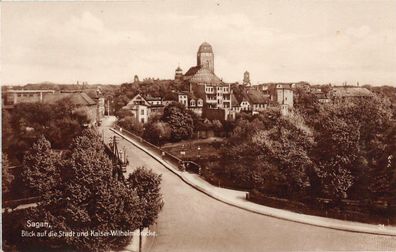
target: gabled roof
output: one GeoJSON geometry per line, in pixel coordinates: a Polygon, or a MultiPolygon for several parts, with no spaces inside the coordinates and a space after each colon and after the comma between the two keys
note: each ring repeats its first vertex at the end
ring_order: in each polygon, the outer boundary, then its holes
{"type": "Polygon", "coordinates": [[[140,94],[137,94],[122,108],[127,109],[132,109],[134,106],[139,105],[150,106],[150,105],[146,99],[140,94]]]}
{"type": "Polygon", "coordinates": [[[268,103],[270,96],[262,93],[262,92],[255,89],[249,89],[247,90],[246,91],[246,96],[248,101],[252,104],[263,104],[268,103]]]}
{"type": "Polygon", "coordinates": [[[89,106],[96,105],[96,102],[87,95],[86,93],[81,92],[79,93],[60,93],[48,94],[44,96],[43,97],[43,102],[46,103],[53,104],[63,99],[70,99],[70,100],[74,105],[79,106],[89,106]]]}
{"type": "Polygon", "coordinates": [[[193,66],[195,67],[191,67],[185,74],[186,77],[191,76],[192,76],[202,67],[198,66],[193,66]]]}

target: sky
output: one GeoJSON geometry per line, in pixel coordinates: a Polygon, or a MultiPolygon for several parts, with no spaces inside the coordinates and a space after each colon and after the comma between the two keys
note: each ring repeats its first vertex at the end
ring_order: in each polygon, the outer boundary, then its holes
{"type": "Polygon", "coordinates": [[[250,71],[251,83],[307,81],[313,83],[353,84],[396,85],[396,1],[360,1],[356,0],[342,1],[319,1],[307,0],[284,1],[232,0],[168,1],[144,1],[68,2],[1,2],[1,84],[21,84],[48,81],[58,83],[74,83],[78,82],[117,84],[132,81],[135,74],[141,79],[149,77],[171,80],[178,65],[185,71],[196,64],[196,55],[199,45],[206,40],[214,49],[215,74],[227,82],[242,82],[244,70],[250,71]]]}

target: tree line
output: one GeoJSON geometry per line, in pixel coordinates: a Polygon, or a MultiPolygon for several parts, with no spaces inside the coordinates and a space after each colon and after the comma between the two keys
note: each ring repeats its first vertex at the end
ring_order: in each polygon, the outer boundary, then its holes
{"type": "Polygon", "coordinates": [[[244,114],[240,115],[232,132],[225,145],[221,150],[221,158],[209,164],[204,172],[209,179],[216,177],[235,187],[259,191],[267,195],[299,200],[321,197],[337,200],[346,199],[353,199],[365,201],[385,200],[394,201],[396,193],[396,156],[395,139],[396,125],[392,118],[392,112],[390,104],[378,97],[352,100],[338,103],[321,104],[307,97],[297,104],[294,113],[288,117],[282,117],[277,109],[271,109],[254,116],[244,114]]]}

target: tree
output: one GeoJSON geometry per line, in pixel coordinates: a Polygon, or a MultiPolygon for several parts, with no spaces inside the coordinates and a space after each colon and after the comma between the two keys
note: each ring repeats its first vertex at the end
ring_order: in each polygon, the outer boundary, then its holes
{"type": "Polygon", "coordinates": [[[60,160],[60,156],[52,150],[50,142],[42,135],[38,140],[33,146],[25,155],[23,161],[23,165],[24,169],[22,174],[23,180],[28,186],[31,189],[36,193],[40,195],[53,188],[57,184],[59,177],[58,167],[60,160]]]}
{"type": "Polygon", "coordinates": [[[9,148],[13,144],[15,137],[13,128],[11,124],[11,117],[10,113],[3,109],[2,112],[2,147],[3,151],[7,153],[9,148]]]}
{"type": "Polygon", "coordinates": [[[159,145],[159,146],[168,141],[171,137],[171,128],[168,123],[167,123],[160,121],[151,121],[146,125],[143,137],[144,138],[150,142],[159,145]]]}
{"type": "Polygon", "coordinates": [[[322,186],[322,191],[324,195],[333,199],[343,199],[348,197],[347,192],[349,188],[353,185],[354,181],[354,177],[352,176],[350,168],[351,164],[351,160],[348,159],[348,157],[335,155],[329,159],[319,163],[316,170],[317,174],[322,186]]]}
{"type": "Polygon", "coordinates": [[[262,130],[257,132],[252,138],[252,142],[260,152],[261,155],[265,156],[265,160],[272,164],[276,164],[278,174],[273,175],[284,178],[285,183],[278,189],[289,197],[303,195],[310,185],[308,171],[313,165],[313,163],[309,155],[309,152],[312,147],[313,141],[312,137],[296,125],[287,119],[279,118],[277,122],[277,126],[267,131],[262,130]]]}
{"type": "Polygon", "coordinates": [[[10,189],[14,177],[10,172],[9,168],[9,164],[7,156],[3,152],[2,157],[2,192],[5,193],[9,192],[11,188],[10,189]]]}
{"type": "Polygon", "coordinates": [[[142,123],[141,123],[133,116],[126,116],[118,121],[118,123],[121,127],[134,133],[140,136],[141,135],[142,135],[144,129],[142,123]]]}
{"type": "Polygon", "coordinates": [[[194,127],[193,120],[189,112],[185,109],[184,105],[174,102],[165,107],[164,112],[162,117],[162,121],[168,123],[171,129],[171,140],[175,141],[179,141],[184,139],[188,139],[192,137],[194,127]]]}
{"type": "Polygon", "coordinates": [[[141,244],[142,242],[141,237],[141,233],[144,228],[149,226],[153,224],[158,217],[158,215],[163,206],[162,196],[160,192],[161,175],[155,174],[152,170],[148,170],[143,167],[139,167],[131,174],[130,174],[127,180],[128,186],[132,189],[136,191],[141,203],[141,205],[145,214],[142,220],[142,223],[140,227],[140,240],[139,244],[140,248],[139,251],[141,251],[141,244]]]}
{"type": "MultiPolygon", "coordinates": [[[[82,134],[74,139],[69,152],[65,154],[64,159],[60,166],[60,175],[54,188],[49,187],[38,206],[29,216],[31,220],[48,221],[51,225],[53,230],[61,231],[90,232],[109,232],[113,230],[132,231],[142,226],[142,221],[145,214],[142,210],[141,202],[135,190],[128,188],[124,183],[113,178],[112,173],[113,168],[111,162],[104,152],[104,147],[96,133],[90,130],[85,130],[82,134]]],[[[82,251],[99,251],[115,249],[126,245],[132,236],[94,236],[90,235],[86,237],[77,236],[36,239],[36,246],[54,246],[82,251]]],[[[47,153],[46,148],[40,148],[43,153],[47,153]]],[[[36,154],[42,156],[41,152],[36,154]]]]}

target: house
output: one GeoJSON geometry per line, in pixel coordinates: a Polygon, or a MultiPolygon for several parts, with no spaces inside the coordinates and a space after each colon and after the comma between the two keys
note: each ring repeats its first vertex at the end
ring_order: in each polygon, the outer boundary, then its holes
{"type": "Polygon", "coordinates": [[[122,109],[130,110],[138,122],[144,123],[143,124],[148,122],[150,116],[152,116],[159,115],[163,113],[164,106],[163,99],[160,97],[144,96],[140,94],[138,94],[130,100],[127,105],[125,105],[122,109]]]}
{"type": "Polygon", "coordinates": [[[367,88],[355,86],[333,86],[330,92],[331,96],[331,97],[333,101],[344,101],[350,99],[362,99],[369,98],[373,97],[373,93],[369,90],[367,88]]]}
{"type": "Polygon", "coordinates": [[[328,93],[324,93],[323,91],[319,90],[315,90],[311,92],[320,103],[327,103],[331,101],[331,100],[328,93]]]}
{"type": "Polygon", "coordinates": [[[150,115],[150,108],[151,104],[140,94],[138,94],[130,100],[127,105],[125,105],[122,109],[130,110],[138,122],[145,123],[147,123],[150,115]]]}
{"type": "Polygon", "coordinates": [[[98,104],[85,93],[80,91],[78,92],[73,92],[69,93],[65,92],[61,93],[56,93],[50,94],[43,96],[43,100],[42,101],[43,103],[54,104],[62,100],[66,99],[70,100],[71,103],[77,107],[77,109],[83,110],[87,115],[89,120],[91,121],[91,124],[94,124],[100,120],[100,118],[98,118],[98,104]]]}
{"type": "Polygon", "coordinates": [[[232,104],[232,110],[236,112],[244,111],[253,113],[254,114],[264,110],[269,106],[270,102],[270,95],[268,95],[261,91],[255,88],[244,88],[242,92],[239,96],[238,99],[233,93],[233,97],[237,101],[232,104]]]}
{"type": "Polygon", "coordinates": [[[157,115],[161,115],[163,112],[164,107],[163,100],[161,97],[157,97],[147,96],[144,98],[150,105],[149,110],[150,108],[149,114],[152,116],[157,115]]]}

